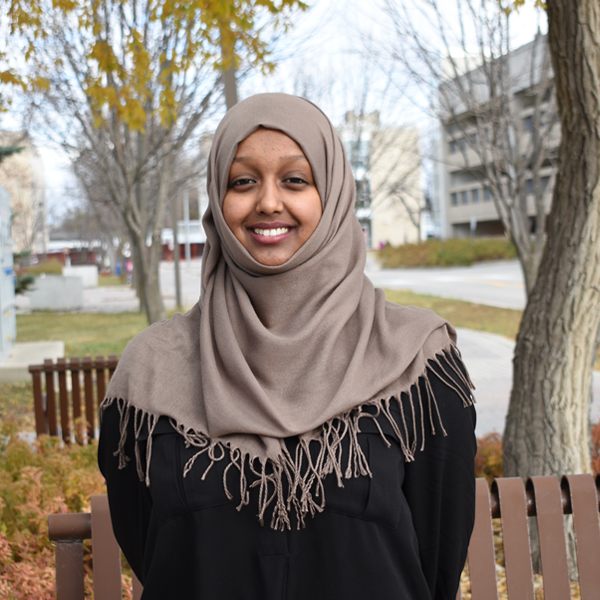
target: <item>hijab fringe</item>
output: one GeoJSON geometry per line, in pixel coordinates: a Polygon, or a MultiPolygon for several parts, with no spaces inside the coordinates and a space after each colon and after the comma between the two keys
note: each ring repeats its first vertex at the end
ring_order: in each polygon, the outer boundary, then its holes
{"type": "MultiPolygon", "coordinates": [[[[250,502],[250,491],[257,487],[259,523],[264,526],[267,509],[273,507],[270,523],[271,529],[282,530],[291,529],[291,514],[295,515],[298,530],[305,526],[305,518],[323,512],[325,505],[324,478],[334,473],[339,487],[344,487],[343,480],[364,476],[372,477],[371,469],[359,442],[360,420],[367,417],[375,424],[381,437],[387,446],[391,446],[377,418],[383,415],[398,438],[406,462],[414,461],[418,444],[417,437],[421,437],[420,451],[425,448],[425,432],[424,401],[428,404],[430,433],[436,434],[435,420],[443,435],[447,435],[429,379],[432,374],[457,393],[465,407],[475,403],[471,390],[475,389],[456,346],[451,344],[451,348],[441,351],[452,374],[447,371],[437,356],[427,362],[424,371],[408,389],[399,389],[388,397],[369,400],[323,424],[314,438],[301,436],[293,456],[283,442],[281,453],[274,459],[261,460],[238,448],[217,440],[213,440],[204,433],[191,430],[171,419],[171,425],[184,439],[187,447],[194,447],[199,449],[184,465],[183,476],[188,476],[198,457],[206,453],[209,459],[209,465],[200,477],[203,481],[214,464],[229,456],[229,463],[223,472],[223,488],[228,499],[233,501],[234,497],[227,484],[227,474],[233,466],[240,474],[238,511],[250,502]],[[346,437],[349,441],[349,450],[344,469],[342,444],[346,437]],[[391,402],[396,402],[400,410],[400,419],[392,414],[391,402]],[[309,445],[314,442],[320,446],[315,459],[311,454],[309,445]],[[425,398],[422,397],[420,382],[424,382],[425,398]],[[416,391],[413,395],[410,390],[414,384],[416,391]]],[[[114,455],[118,458],[119,469],[125,468],[130,460],[125,454],[125,446],[130,416],[133,412],[136,468],[139,478],[149,486],[153,435],[159,416],[129,404],[125,399],[106,397],[99,412],[116,402],[120,417],[120,440],[114,455]],[[148,432],[144,462],[140,453],[140,436],[145,424],[148,432]]]]}

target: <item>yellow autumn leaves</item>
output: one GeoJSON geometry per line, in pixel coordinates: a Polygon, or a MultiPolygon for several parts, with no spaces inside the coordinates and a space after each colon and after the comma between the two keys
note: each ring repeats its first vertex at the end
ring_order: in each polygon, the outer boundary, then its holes
{"type": "Polygon", "coordinates": [[[157,117],[161,127],[169,128],[177,119],[180,104],[184,99],[185,82],[202,68],[225,70],[239,63],[242,56],[251,65],[269,71],[274,67],[268,60],[268,46],[261,33],[265,15],[277,26],[286,27],[292,9],[306,9],[306,4],[299,0],[122,0],[115,2],[104,0],[0,0],[0,8],[11,35],[4,55],[0,53],[0,83],[9,88],[17,86],[24,90],[39,91],[53,87],[54,76],[64,58],[56,53],[57,46],[70,49],[63,57],[74,66],[79,88],[87,97],[96,127],[103,127],[115,117],[133,131],[144,133],[150,119],[157,117]]]}

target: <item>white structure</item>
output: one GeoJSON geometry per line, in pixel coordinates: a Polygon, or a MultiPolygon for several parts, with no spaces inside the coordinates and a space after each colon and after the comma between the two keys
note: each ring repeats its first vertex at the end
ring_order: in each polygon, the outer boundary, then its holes
{"type": "MultiPolygon", "coordinates": [[[[206,236],[200,220],[182,220],[177,222],[177,232],[178,242],[180,245],[191,244],[204,244],[206,241],[206,236]]],[[[163,228],[161,235],[161,241],[163,245],[168,245],[169,249],[172,250],[174,242],[172,228],[163,228]]]]}
{"type": "Polygon", "coordinates": [[[13,248],[11,236],[11,210],[9,194],[0,185],[0,364],[4,362],[11,353],[16,336],[16,317],[13,262],[13,248]]]}
{"type": "Polygon", "coordinates": [[[82,279],[83,289],[89,289],[98,287],[98,267],[94,265],[77,265],[73,266],[64,266],[62,274],[67,277],[78,277],[82,279]]]}
{"type": "Polygon", "coordinates": [[[505,196],[517,202],[508,185],[509,176],[514,182],[520,177],[523,200],[527,208],[525,213],[532,218],[536,213],[534,199],[534,175],[526,165],[536,161],[535,142],[543,149],[542,159],[537,175],[546,211],[549,212],[555,167],[553,163],[560,140],[560,128],[552,100],[552,72],[545,36],[538,35],[535,40],[511,52],[503,59],[502,68],[494,68],[495,62],[479,66],[443,83],[440,87],[440,103],[448,116],[441,120],[434,177],[434,210],[442,238],[454,237],[502,235],[505,231],[493,201],[482,157],[486,155],[486,164],[495,165],[505,196]],[[507,90],[501,104],[498,98],[490,98],[490,85],[507,90]],[[514,165],[523,162],[523,173],[515,173],[514,165]],[[498,82],[490,84],[491,76],[498,77],[498,82]],[[511,162],[501,158],[512,154],[511,162]],[[534,120],[536,114],[539,119],[537,129],[534,120]],[[467,96],[470,104],[464,103],[467,96]]]}
{"type": "Polygon", "coordinates": [[[64,311],[77,310],[83,308],[83,278],[76,276],[67,277],[56,275],[40,275],[36,279],[30,295],[32,310],[43,310],[64,311]]]}
{"type": "Polygon", "coordinates": [[[402,127],[394,128],[381,126],[378,112],[358,116],[352,111],[345,114],[345,123],[338,131],[343,142],[355,177],[357,190],[356,213],[365,233],[368,248],[377,248],[386,243],[394,245],[418,241],[421,236],[422,197],[421,182],[421,163],[419,151],[419,136],[416,128],[402,127]]]}

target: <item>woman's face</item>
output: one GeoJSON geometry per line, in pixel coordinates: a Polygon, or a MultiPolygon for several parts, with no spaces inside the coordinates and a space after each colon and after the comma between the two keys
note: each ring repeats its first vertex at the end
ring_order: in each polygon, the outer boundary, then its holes
{"type": "Polygon", "coordinates": [[[225,221],[237,239],[257,262],[269,266],[278,266],[288,261],[309,238],[315,230],[322,215],[321,199],[315,184],[311,167],[306,157],[297,143],[282,132],[266,129],[258,129],[240,143],[230,169],[228,187],[223,203],[223,213],[225,221]]]}

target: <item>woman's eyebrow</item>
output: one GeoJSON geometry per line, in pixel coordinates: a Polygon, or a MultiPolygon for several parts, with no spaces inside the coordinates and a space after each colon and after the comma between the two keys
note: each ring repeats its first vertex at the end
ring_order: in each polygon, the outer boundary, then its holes
{"type": "MultiPolygon", "coordinates": [[[[302,155],[291,155],[283,156],[281,157],[291,161],[304,161],[308,162],[308,161],[305,155],[301,154],[302,155]]],[[[235,156],[232,162],[235,163],[242,163],[250,161],[253,159],[253,156],[235,156]]]]}

